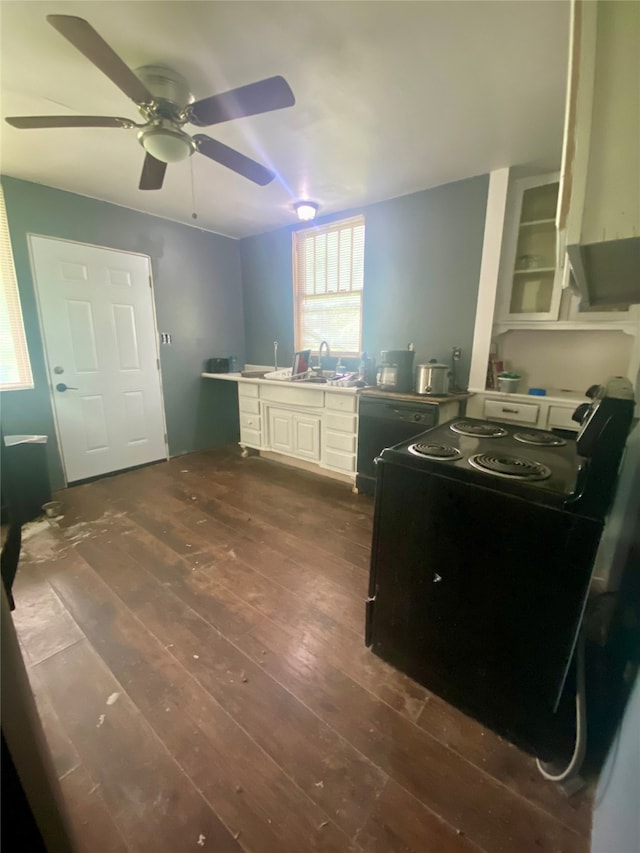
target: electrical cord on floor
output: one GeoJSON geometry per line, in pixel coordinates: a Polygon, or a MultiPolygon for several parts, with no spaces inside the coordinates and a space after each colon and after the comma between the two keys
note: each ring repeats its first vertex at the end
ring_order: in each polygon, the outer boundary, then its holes
{"type": "Polygon", "coordinates": [[[576,697],[575,701],[576,715],[576,730],[574,750],[567,767],[559,773],[552,771],[552,765],[543,763],[536,759],[537,768],[544,778],[555,783],[564,783],[577,776],[582,766],[586,754],[587,734],[586,702],[585,667],[585,631],[583,625],[578,636],[576,655],[576,697]]]}

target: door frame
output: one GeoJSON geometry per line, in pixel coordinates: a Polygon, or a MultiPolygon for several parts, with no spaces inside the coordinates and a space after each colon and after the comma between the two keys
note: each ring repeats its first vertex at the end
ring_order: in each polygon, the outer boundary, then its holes
{"type": "MultiPolygon", "coordinates": [[[[61,433],[54,396],[53,384],[50,373],[50,363],[43,323],[43,310],[41,305],[31,238],[33,237],[51,240],[61,243],[66,243],[145,258],[148,265],[152,319],[155,332],[155,355],[158,366],[158,374],[165,453],[165,459],[170,459],[169,452],[163,382],[159,345],[159,340],[152,261],[150,256],[144,253],[104,246],[83,241],[60,238],[51,235],[32,232],[27,232],[27,242],[32,279],[37,311],[38,326],[43,352],[45,367],[47,374],[47,384],[56,440],[64,481],[64,488],[68,487],[68,481],[65,457],[61,440],[61,433]]],[[[104,477],[114,472],[105,472],[104,477]]]]}

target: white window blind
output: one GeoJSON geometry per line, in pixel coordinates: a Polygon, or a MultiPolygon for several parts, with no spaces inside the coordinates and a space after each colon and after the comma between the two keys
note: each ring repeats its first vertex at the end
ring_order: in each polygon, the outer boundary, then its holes
{"type": "Polygon", "coordinates": [[[23,320],[10,239],[3,191],[0,184],[0,252],[1,258],[0,273],[1,277],[0,288],[0,390],[11,390],[33,388],[33,382],[24,329],[23,320]]]}
{"type": "Polygon", "coordinates": [[[295,344],[297,350],[310,348],[316,354],[321,342],[326,339],[333,355],[356,356],[361,350],[362,305],[365,225],[363,216],[298,231],[293,233],[295,344]]]}

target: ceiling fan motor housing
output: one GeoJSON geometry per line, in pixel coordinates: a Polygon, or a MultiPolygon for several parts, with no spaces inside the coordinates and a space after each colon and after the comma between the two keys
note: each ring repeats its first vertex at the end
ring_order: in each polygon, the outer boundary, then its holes
{"type": "Polygon", "coordinates": [[[174,106],[177,116],[189,104],[193,102],[194,98],[189,89],[188,83],[184,77],[172,69],[162,66],[148,65],[135,69],[135,73],[140,79],[158,102],[166,102],[174,106]]]}

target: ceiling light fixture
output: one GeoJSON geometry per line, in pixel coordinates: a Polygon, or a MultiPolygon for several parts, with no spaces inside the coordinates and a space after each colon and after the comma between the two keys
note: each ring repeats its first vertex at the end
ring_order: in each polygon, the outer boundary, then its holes
{"type": "Polygon", "coordinates": [[[299,201],[294,204],[294,207],[297,213],[299,221],[308,221],[313,220],[316,216],[319,206],[317,203],[305,200],[303,201],[299,201]]]}
{"type": "Polygon", "coordinates": [[[177,162],[185,159],[193,153],[194,145],[189,134],[161,122],[149,129],[141,131],[138,135],[139,142],[148,153],[158,160],[167,163],[177,162]]]}

